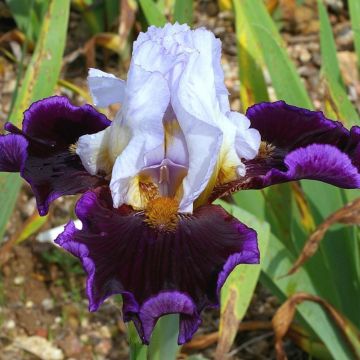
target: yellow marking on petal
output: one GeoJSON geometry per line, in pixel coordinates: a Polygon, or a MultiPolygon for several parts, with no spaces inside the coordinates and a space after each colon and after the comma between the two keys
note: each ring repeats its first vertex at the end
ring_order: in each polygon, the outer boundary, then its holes
{"type": "Polygon", "coordinates": [[[173,120],[168,120],[164,121],[164,139],[165,155],[167,150],[170,147],[172,142],[175,135],[181,133],[182,131],[180,126],[177,120],[175,119],[171,119],[173,120]]]}
{"type": "Polygon", "coordinates": [[[232,181],[237,179],[237,168],[240,164],[240,161],[235,163],[233,159],[231,159],[230,152],[230,147],[222,145],[216,165],[215,165],[213,173],[208,182],[207,186],[194,203],[194,209],[202,205],[206,204],[215,186],[223,183],[232,181]]]}
{"type": "Polygon", "coordinates": [[[167,232],[171,232],[175,231],[179,220],[178,213],[179,203],[176,199],[167,197],[159,197],[155,199],[150,200],[145,211],[146,218],[145,222],[151,226],[161,231],[167,232]]]}
{"type": "Polygon", "coordinates": [[[111,130],[109,134],[108,155],[114,165],[117,158],[123,151],[130,142],[132,136],[131,129],[126,125],[121,124],[113,122],[111,126],[111,130]]]}
{"type": "Polygon", "coordinates": [[[220,154],[220,167],[218,172],[216,181],[216,185],[223,184],[237,179],[238,175],[237,174],[237,169],[240,165],[240,162],[236,154],[236,159],[232,158],[230,154],[229,155],[230,150],[228,148],[227,150],[223,150],[220,154]]]}
{"type": "Polygon", "coordinates": [[[132,206],[134,209],[139,210],[145,209],[149,201],[159,196],[159,191],[157,185],[154,184],[150,176],[146,176],[141,174],[134,177],[129,183],[129,187],[127,192],[127,196],[126,203],[132,206]]]}
{"type": "Polygon", "coordinates": [[[275,146],[270,143],[268,143],[264,141],[263,140],[260,144],[258,155],[257,154],[256,158],[265,158],[271,156],[275,148],[275,146]]]}
{"type": "Polygon", "coordinates": [[[77,143],[73,144],[72,143],[69,147],[69,151],[72,155],[76,155],[77,145],[77,143]]]}

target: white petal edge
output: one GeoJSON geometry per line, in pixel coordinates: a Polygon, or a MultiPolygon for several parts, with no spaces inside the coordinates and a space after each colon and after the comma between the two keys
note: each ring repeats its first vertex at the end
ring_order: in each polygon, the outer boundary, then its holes
{"type": "Polygon", "coordinates": [[[112,104],[117,103],[123,103],[125,95],[126,83],[125,81],[118,78],[113,75],[94,68],[90,68],[88,75],[88,81],[90,92],[94,102],[95,106],[102,107],[106,107],[112,104]]]}
{"type": "Polygon", "coordinates": [[[78,140],[76,150],[77,155],[79,156],[85,169],[92,175],[96,175],[100,170],[109,170],[109,166],[111,169],[111,164],[108,164],[108,144],[109,128],[106,129],[94,134],[81,136],[78,140]]]}

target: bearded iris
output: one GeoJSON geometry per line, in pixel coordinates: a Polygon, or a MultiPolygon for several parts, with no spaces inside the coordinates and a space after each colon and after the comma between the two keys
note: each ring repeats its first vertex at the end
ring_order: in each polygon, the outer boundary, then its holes
{"type": "Polygon", "coordinates": [[[7,123],[6,129],[12,133],[0,138],[0,171],[19,171],[34,189],[40,214],[46,214],[51,201],[62,195],[84,193],[76,205],[76,213],[83,225],[80,231],[71,221],[55,242],[81,260],[87,275],[87,292],[91,311],[96,311],[103,301],[113,294],[122,294],[124,321],[133,320],[144,343],[148,343],[155,323],[160,316],[171,313],[180,313],[179,344],[188,341],[199,326],[201,310],[209,306],[217,306],[221,288],[232,269],[240,263],[254,264],[259,262],[256,232],[210,202],[217,198],[242,189],[259,189],[278,183],[305,178],[323,181],[345,188],[360,188],[360,129],[354,126],[349,132],[340,123],[326,119],[322,113],[298,108],[282,102],[256,104],[247,110],[246,116],[231,111],[220,62],[221,45],[211,32],[201,29],[192,31],[185,25],[175,24],[162,28],[150,27],[146,33],[141,33],[134,44],[133,55],[126,82],[96,69],[90,70],[88,80],[95,104],[102,107],[115,103],[121,103],[121,109],[112,122],[89,105],[74,107],[65,97],[53,97],[36,102],[25,112],[22,131],[7,123]]]}

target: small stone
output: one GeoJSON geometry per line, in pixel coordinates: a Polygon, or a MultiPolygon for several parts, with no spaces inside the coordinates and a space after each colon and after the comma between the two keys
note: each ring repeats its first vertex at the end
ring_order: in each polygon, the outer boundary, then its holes
{"type": "Polygon", "coordinates": [[[73,356],[77,356],[81,354],[82,350],[82,345],[78,338],[75,334],[71,333],[68,334],[68,335],[59,342],[59,345],[63,350],[66,357],[69,358],[73,356]]]}
{"type": "Polygon", "coordinates": [[[18,276],[13,279],[15,280],[13,280],[15,285],[20,285],[24,283],[25,282],[25,278],[22,276],[18,276]]]}
{"type": "Polygon", "coordinates": [[[234,19],[234,15],[233,11],[229,10],[225,10],[227,11],[222,11],[218,14],[218,18],[222,20],[232,20],[234,19]]]}
{"type": "Polygon", "coordinates": [[[31,300],[30,300],[26,302],[25,307],[28,308],[33,308],[34,304],[31,300]]]}
{"type": "Polygon", "coordinates": [[[42,337],[36,336],[32,336],[28,337],[19,337],[15,339],[14,344],[16,347],[24,350],[34,355],[43,360],[63,360],[64,358],[63,352],[58,348],[54,347],[50,342],[42,337]]]}
{"type": "Polygon", "coordinates": [[[104,356],[108,355],[111,349],[112,345],[111,341],[108,339],[102,339],[95,347],[95,349],[94,349],[97,354],[104,355],[104,356]]]}
{"type": "Polygon", "coordinates": [[[99,330],[100,335],[105,338],[111,338],[111,333],[109,327],[105,326],[102,326],[99,330]]]}
{"type": "Polygon", "coordinates": [[[81,342],[83,343],[87,343],[89,340],[89,336],[85,334],[81,334],[80,337],[81,342]]]}
{"type": "Polygon", "coordinates": [[[88,318],[85,318],[81,319],[81,327],[83,328],[87,328],[89,326],[89,322],[88,318]]]}
{"type": "Polygon", "coordinates": [[[4,324],[6,329],[9,329],[10,330],[15,328],[16,326],[16,324],[14,320],[10,320],[8,321],[4,324]]]}
{"type": "Polygon", "coordinates": [[[31,197],[29,200],[24,202],[24,204],[21,209],[22,212],[26,217],[30,217],[34,212],[36,208],[36,201],[35,197],[31,197]]]}
{"type": "Polygon", "coordinates": [[[302,63],[306,63],[310,61],[311,59],[311,53],[305,48],[303,48],[300,53],[300,57],[299,55],[300,60],[302,63]]]}
{"type": "Polygon", "coordinates": [[[50,298],[45,298],[42,302],[41,304],[44,309],[44,310],[49,311],[53,310],[54,308],[54,300],[50,298]]]}

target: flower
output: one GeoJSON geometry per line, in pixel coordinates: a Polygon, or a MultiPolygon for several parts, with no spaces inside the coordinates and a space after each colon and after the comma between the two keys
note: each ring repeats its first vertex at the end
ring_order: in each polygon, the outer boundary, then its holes
{"type": "Polygon", "coordinates": [[[97,133],[111,124],[109,120],[89,105],[79,107],[73,106],[66,97],[55,96],[33,103],[24,114],[22,131],[10,123],[5,123],[5,129],[13,134],[0,136],[0,171],[20,172],[22,177],[30,184],[35,195],[40,215],[46,215],[51,202],[60,196],[80,193],[105,183],[102,176],[91,176],[85,169],[72,147],[81,135],[97,133]]]}
{"type": "Polygon", "coordinates": [[[211,202],[217,198],[242,189],[258,189],[278,183],[305,178],[323,181],[345,188],[360,188],[360,128],[355,126],[348,132],[341,123],[326,119],[322,113],[298,108],[282,102],[256,104],[248,110],[246,116],[231,111],[220,62],[221,43],[206,29],[191,30],[185,25],[168,25],[163,28],[150,27],[146,33],[141,33],[135,43],[127,80],[123,81],[112,75],[91,68],[89,74],[89,84],[96,106],[107,106],[115,102],[121,103],[121,108],[112,123],[90,106],[75,107],[64,97],[53,97],[36,102],[25,113],[22,131],[7,123],[6,128],[11,134],[0,136],[0,171],[19,171],[33,188],[41,215],[46,213],[50,202],[58,196],[85,192],[76,205],[76,213],[83,225],[80,231],[71,221],[55,242],[80,259],[87,274],[87,291],[90,311],[95,311],[111,294],[122,294],[124,321],[133,321],[144,343],[148,343],[157,319],[164,314],[180,313],[179,345],[189,340],[199,326],[201,310],[209,306],[218,306],[220,289],[233,268],[240,263],[255,264],[259,262],[256,232],[211,202]]]}

